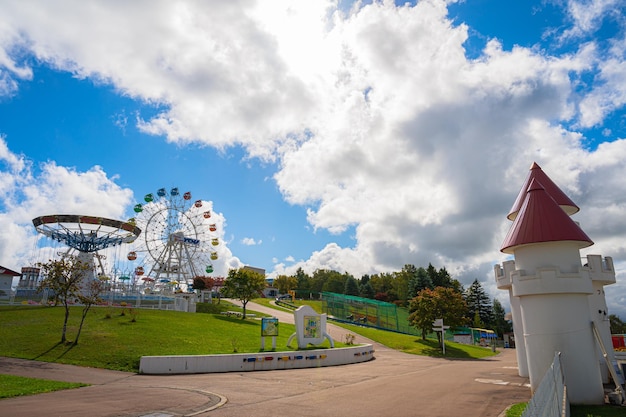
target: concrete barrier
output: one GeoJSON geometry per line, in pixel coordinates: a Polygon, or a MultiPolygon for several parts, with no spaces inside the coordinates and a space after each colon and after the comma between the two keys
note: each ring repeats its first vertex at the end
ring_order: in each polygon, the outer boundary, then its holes
{"type": "Polygon", "coordinates": [[[143,356],[140,361],[139,374],[190,374],[270,370],[306,368],[313,368],[351,364],[369,361],[374,358],[374,347],[370,344],[350,347],[279,352],[268,352],[235,354],[201,355],[151,356],[143,356]]]}

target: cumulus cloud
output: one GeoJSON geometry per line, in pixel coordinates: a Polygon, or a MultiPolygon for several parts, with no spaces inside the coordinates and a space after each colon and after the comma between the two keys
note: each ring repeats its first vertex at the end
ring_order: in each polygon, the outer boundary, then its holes
{"type": "Polygon", "coordinates": [[[5,139],[0,137],[0,205],[3,209],[0,215],[0,228],[2,236],[0,240],[0,256],[7,267],[17,269],[31,258],[38,237],[31,220],[39,216],[51,214],[82,214],[116,219],[123,218],[125,210],[132,201],[132,191],[118,186],[100,167],[96,166],[85,172],[79,172],[73,169],[59,166],[52,161],[35,168],[25,155],[16,155],[8,149],[5,139]]]}
{"type": "MultiPolygon", "coordinates": [[[[291,273],[298,269],[332,268],[358,275],[400,269],[404,263],[444,265],[467,285],[476,277],[493,285],[492,264],[505,259],[498,249],[508,227],[506,216],[533,161],[537,161],[554,181],[582,207],[577,219],[596,243],[594,249],[623,261],[626,251],[620,237],[625,226],[618,217],[625,207],[624,138],[614,137],[594,149],[586,149],[583,128],[597,126],[625,105],[623,32],[607,46],[586,38],[597,29],[602,15],[610,10],[614,20],[623,18],[616,0],[570,1],[564,11],[570,25],[561,42],[576,39],[576,47],[553,55],[539,48],[515,47],[506,51],[497,39],[488,41],[479,57],[469,60],[464,51],[470,28],[449,18],[446,1],[426,0],[397,8],[393,2],[356,3],[349,11],[336,10],[334,1],[307,2],[274,0],[266,2],[197,2],[139,1],[122,3],[19,1],[4,2],[0,19],[0,94],[31,74],[23,50],[49,65],[114,86],[121,94],[161,105],[162,113],[137,122],[142,130],[182,144],[196,142],[220,148],[241,144],[251,156],[278,163],[274,178],[287,203],[306,206],[311,227],[337,233],[354,230],[356,244],[349,248],[330,243],[297,263],[276,263],[274,273],[291,273]]],[[[87,173],[74,173],[51,163],[46,169],[62,171],[58,177],[102,184],[109,180],[99,167],[87,173]]],[[[618,294],[626,294],[626,285],[616,285],[618,294]]],[[[48,200],[41,188],[31,192],[48,200]]],[[[40,176],[54,188],[53,177],[40,176]]],[[[257,244],[253,238],[245,238],[244,244],[257,244]]],[[[81,206],[78,197],[67,203],[81,206]]]]}
{"type": "Polygon", "coordinates": [[[241,240],[242,245],[251,246],[258,245],[262,244],[262,240],[258,240],[258,241],[253,238],[247,237],[246,237],[241,240]]]}
{"type": "Polygon", "coordinates": [[[605,19],[611,19],[622,20],[623,4],[620,0],[568,0],[567,3],[568,16],[572,23],[571,27],[564,31],[561,38],[578,37],[587,33],[596,31],[605,19]]]}
{"type": "MultiPolygon", "coordinates": [[[[32,220],[37,217],[54,214],[76,214],[109,218],[119,220],[126,220],[126,214],[135,201],[132,190],[117,185],[115,176],[110,176],[98,165],[82,173],[74,169],[60,166],[53,162],[47,162],[35,167],[25,155],[16,155],[8,148],[5,138],[0,137],[0,206],[3,210],[0,214],[0,258],[5,266],[18,271],[21,266],[29,265],[35,262],[44,262],[64,248],[54,246],[35,230],[32,220]]],[[[216,276],[226,276],[229,269],[243,266],[242,262],[234,256],[224,240],[226,220],[223,214],[213,210],[213,203],[205,200],[203,208],[212,212],[210,222],[207,219],[205,226],[208,231],[208,223],[217,225],[217,232],[211,235],[219,239],[220,245],[210,247],[220,257],[213,263],[216,276]]],[[[117,247],[106,250],[104,259],[110,258],[107,265],[122,270],[132,270],[133,266],[126,261],[126,253],[132,249],[146,249],[139,238],[135,243],[123,249],[117,247]]]]}
{"type": "Polygon", "coordinates": [[[626,102],[626,56],[624,52],[626,49],[626,37],[614,40],[605,58],[597,64],[598,70],[595,81],[597,85],[580,101],[580,111],[581,115],[579,124],[583,127],[591,127],[602,123],[605,118],[616,110],[622,108],[626,102]]]}

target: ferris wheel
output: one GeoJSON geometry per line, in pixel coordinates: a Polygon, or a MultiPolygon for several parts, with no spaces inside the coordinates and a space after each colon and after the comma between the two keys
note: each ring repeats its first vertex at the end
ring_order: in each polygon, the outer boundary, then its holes
{"type": "Polygon", "coordinates": [[[217,226],[212,218],[211,203],[200,200],[193,200],[191,192],[180,193],[178,188],[174,187],[168,191],[164,188],[145,195],[143,203],[136,204],[134,208],[136,218],[129,220],[138,226],[143,232],[137,240],[137,244],[127,255],[128,260],[136,263],[134,270],[135,276],[147,283],[157,283],[190,286],[195,277],[213,273],[213,261],[218,259],[217,247],[220,243],[217,234],[217,226]]]}

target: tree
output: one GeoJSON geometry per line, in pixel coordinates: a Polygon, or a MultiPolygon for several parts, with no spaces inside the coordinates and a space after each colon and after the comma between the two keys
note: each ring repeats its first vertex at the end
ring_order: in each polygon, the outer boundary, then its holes
{"type": "Polygon", "coordinates": [[[229,270],[227,279],[225,281],[222,291],[226,297],[237,299],[242,302],[243,314],[242,318],[246,319],[246,306],[249,301],[259,296],[261,291],[265,288],[266,284],[265,277],[261,274],[250,269],[242,268],[238,269],[233,269],[229,270]]]}
{"type": "Polygon", "coordinates": [[[512,326],[510,322],[505,319],[506,314],[504,309],[500,301],[495,297],[493,301],[492,314],[492,319],[491,323],[494,331],[501,336],[505,333],[512,332],[512,326]]]}
{"type": "Polygon", "coordinates": [[[370,279],[370,276],[368,274],[364,274],[361,278],[359,283],[361,287],[362,286],[368,283],[370,279]]]}
{"type": "Polygon", "coordinates": [[[344,292],[345,286],[345,281],[346,281],[345,277],[337,272],[336,274],[332,274],[324,283],[323,288],[322,286],[322,291],[327,292],[331,292],[341,294],[344,292]]]}
{"type": "Polygon", "coordinates": [[[469,288],[465,292],[465,298],[467,305],[467,317],[475,321],[475,316],[477,315],[484,326],[491,326],[492,318],[492,311],[491,300],[482,287],[482,286],[476,278],[469,288]]]}
{"type": "Polygon", "coordinates": [[[66,335],[67,331],[67,325],[70,313],[70,305],[81,291],[81,284],[90,266],[74,257],[67,256],[57,260],[50,260],[46,263],[40,263],[37,265],[41,268],[44,278],[39,284],[38,291],[46,289],[54,293],[55,306],[60,302],[63,304],[65,311],[61,339],[61,343],[66,343],[67,339],[66,335]]]}
{"type": "MultiPolygon", "coordinates": [[[[324,286],[326,282],[332,274],[337,276],[339,273],[335,271],[324,269],[316,269],[312,274],[309,281],[310,285],[310,292],[318,293],[324,291],[325,291],[324,286]]],[[[342,291],[336,291],[340,293],[342,291]]],[[[343,289],[343,286],[340,287],[343,289]]]]}
{"type": "Polygon", "coordinates": [[[426,271],[432,282],[433,287],[437,287],[439,286],[447,288],[452,288],[459,292],[463,292],[463,288],[461,283],[457,280],[452,278],[444,266],[438,270],[437,270],[430,262],[426,271]]]}
{"type": "Polygon", "coordinates": [[[373,299],[375,295],[375,294],[374,290],[369,281],[364,284],[361,284],[360,289],[359,296],[365,298],[373,299]]]}
{"type": "Polygon", "coordinates": [[[344,294],[346,295],[359,296],[360,292],[359,291],[359,286],[357,280],[352,276],[348,276],[345,281],[344,290],[344,294]]]}
{"type": "Polygon", "coordinates": [[[626,323],[623,322],[617,315],[611,314],[609,315],[610,329],[610,330],[612,334],[625,334],[626,332],[626,323]]]}
{"type": "Polygon", "coordinates": [[[434,287],[431,279],[427,272],[423,267],[419,267],[416,271],[415,277],[409,283],[409,294],[412,299],[419,294],[422,290],[427,289],[433,289],[434,287]]]}
{"type": "Polygon", "coordinates": [[[409,323],[422,332],[422,340],[426,340],[426,335],[433,331],[433,320],[441,318],[444,320],[444,324],[451,326],[458,326],[464,324],[464,315],[467,309],[466,304],[461,294],[451,288],[437,287],[434,290],[426,289],[420,292],[410,303],[409,312],[410,310],[409,323]]]}
{"type": "Polygon", "coordinates": [[[196,290],[205,290],[210,291],[215,285],[215,280],[213,277],[207,276],[196,276],[193,280],[193,289],[196,290]]]}
{"type": "Polygon", "coordinates": [[[308,298],[310,293],[311,283],[311,279],[309,275],[305,273],[300,266],[296,271],[295,277],[296,277],[298,283],[296,288],[300,294],[300,296],[304,296],[304,298],[308,298]]]}
{"type": "Polygon", "coordinates": [[[472,327],[477,328],[484,328],[488,326],[482,321],[478,311],[475,311],[474,315],[472,319],[472,327]]]}
{"type": "Polygon", "coordinates": [[[411,298],[409,292],[409,284],[412,280],[416,279],[417,273],[417,269],[414,265],[410,264],[405,264],[401,271],[394,273],[394,279],[392,284],[395,291],[398,297],[402,304],[404,304],[411,298]]]}
{"type": "Polygon", "coordinates": [[[430,278],[432,283],[433,283],[433,287],[437,287],[439,286],[446,287],[440,282],[440,278],[437,269],[430,263],[429,262],[427,269],[427,273],[430,278]]]}
{"type": "Polygon", "coordinates": [[[393,275],[389,273],[382,273],[376,274],[371,276],[369,282],[374,290],[374,294],[383,293],[387,293],[394,288],[392,284],[393,280],[393,275]]]}
{"type": "Polygon", "coordinates": [[[100,296],[104,290],[104,283],[100,280],[91,280],[83,286],[82,290],[76,294],[76,297],[83,306],[80,324],[77,333],[74,343],[76,345],[80,336],[86,316],[93,305],[102,302],[100,296]]]}
{"type": "Polygon", "coordinates": [[[278,275],[274,280],[273,284],[278,290],[280,294],[285,294],[292,290],[296,289],[298,286],[298,281],[296,277],[292,276],[282,275],[278,275]]]}

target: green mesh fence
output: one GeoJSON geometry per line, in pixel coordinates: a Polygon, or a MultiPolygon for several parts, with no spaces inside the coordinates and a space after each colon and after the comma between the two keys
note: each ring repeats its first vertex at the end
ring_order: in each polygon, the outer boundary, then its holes
{"type": "Polygon", "coordinates": [[[405,309],[399,308],[394,304],[366,298],[327,292],[322,292],[322,310],[329,316],[337,320],[359,324],[377,328],[390,330],[408,334],[420,335],[419,331],[413,327],[409,325],[408,318],[409,312],[405,309]]]}

